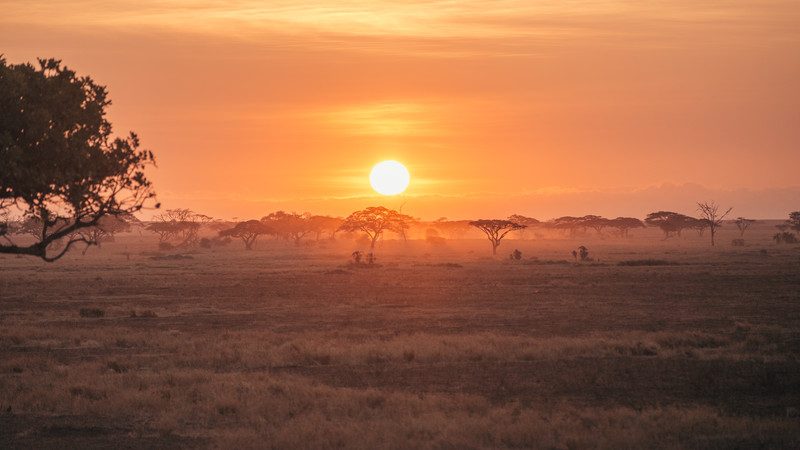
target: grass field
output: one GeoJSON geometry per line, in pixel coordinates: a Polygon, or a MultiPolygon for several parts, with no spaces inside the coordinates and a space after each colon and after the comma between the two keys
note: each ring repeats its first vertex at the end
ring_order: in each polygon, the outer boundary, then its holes
{"type": "Polygon", "coordinates": [[[473,238],[432,247],[421,241],[386,240],[376,249],[378,267],[351,265],[352,240],[297,247],[269,239],[246,252],[238,242],[228,247],[180,252],[182,258],[158,252],[155,238],[131,233],[86,253],[74,252],[55,264],[9,256],[0,257],[0,448],[438,448],[800,448],[800,246],[774,244],[767,229],[753,228],[744,247],[729,247],[722,232],[716,249],[697,235],[663,241],[654,230],[639,231],[632,239],[543,239],[503,241],[499,253],[521,249],[523,260],[492,259],[489,242],[473,238]],[[574,262],[571,251],[586,244],[594,261],[574,262]]]}

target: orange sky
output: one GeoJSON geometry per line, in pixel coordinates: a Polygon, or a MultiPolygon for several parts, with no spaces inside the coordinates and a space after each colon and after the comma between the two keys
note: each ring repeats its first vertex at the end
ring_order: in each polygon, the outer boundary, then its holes
{"type": "Polygon", "coordinates": [[[380,204],[426,219],[503,217],[516,213],[543,219],[564,215],[642,216],[664,208],[694,214],[696,201],[711,200],[734,208],[733,215],[779,219],[800,208],[800,81],[800,4],[797,0],[553,1],[507,0],[477,1],[336,1],[36,0],[20,1],[0,0],[0,50],[10,63],[32,62],[37,57],[57,57],[71,68],[107,86],[114,104],[109,115],[117,133],[133,130],[156,155],[159,168],[150,172],[164,208],[186,207],[220,218],[258,218],[278,208],[344,216],[359,208],[380,204]],[[385,159],[397,159],[409,168],[413,181],[402,197],[380,197],[368,185],[370,167],[385,159]]]}

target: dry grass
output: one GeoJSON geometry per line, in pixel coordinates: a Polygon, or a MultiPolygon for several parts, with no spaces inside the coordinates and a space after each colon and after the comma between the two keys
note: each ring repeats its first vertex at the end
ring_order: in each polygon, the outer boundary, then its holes
{"type": "Polygon", "coordinates": [[[157,244],[128,235],[101,249],[51,265],[20,258],[0,257],[0,412],[0,440],[6,448],[77,446],[85,447],[362,448],[798,448],[797,411],[800,404],[800,251],[750,238],[746,248],[709,249],[701,240],[518,241],[513,244],[527,257],[521,261],[484,259],[486,243],[475,240],[432,247],[422,242],[386,242],[378,249],[381,267],[354,271],[347,265],[352,243],[327,244],[324,250],[265,242],[254,252],[217,248],[193,252],[190,258],[150,259],[157,244]],[[585,243],[598,260],[590,264],[573,263],[569,250],[585,243]],[[632,263],[625,261],[667,261],[671,264],[632,263]]]}

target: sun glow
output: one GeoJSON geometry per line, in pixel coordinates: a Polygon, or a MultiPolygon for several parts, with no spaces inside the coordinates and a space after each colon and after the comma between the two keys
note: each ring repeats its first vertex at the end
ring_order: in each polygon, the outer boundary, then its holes
{"type": "Polygon", "coordinates": [[[376,165],[372,170],[369,177],[371,185],[376,192],[385,195],[394,195],[402,193],[407,187],[410,180],[410,176],[408,171],[400,162],[390,160],[384,161],[376,165]]]}

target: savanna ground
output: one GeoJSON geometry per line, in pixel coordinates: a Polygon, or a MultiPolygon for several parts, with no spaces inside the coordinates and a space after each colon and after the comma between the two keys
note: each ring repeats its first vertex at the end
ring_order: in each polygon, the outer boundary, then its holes
{"type": "Polygon", "coordinates": [[[732,230],[721,231],[717,248],[695,235],[663,241],[655,230],[639,230],[631,239],[504,240],[499,250],[504,256],[516,248],[523,252],[523,260],[491,259],[489,242],[475,239],[430,246],[422,241],[385,241],[376,250],[380,267],[363,268],[349,264],[352,240],[298,247],[265,238],[249,253],[237,242],[228,247],[181,252],[187,259],[158,253],[155,238],[131,233],[82,256],[78,251],[53,264],[11,256],[0,257],[0,447],[7,448],[557,448],[800,448],[800,245],[775,245],[769,228],[753,228],[744,247],[729,247],[732,230]],[[596,261],[575,262],[570,251],[585,244],[596,261]]]}

